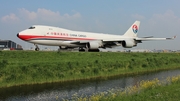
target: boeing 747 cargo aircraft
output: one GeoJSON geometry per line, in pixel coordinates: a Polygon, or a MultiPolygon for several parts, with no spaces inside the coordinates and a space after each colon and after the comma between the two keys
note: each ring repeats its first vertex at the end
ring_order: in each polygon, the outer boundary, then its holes
{"type": "Polygon", "coordinates": [[[22,31],[17,34],[17,37],[25,41],[32,43],[36,46],[35,50],[38,51],[39,49],[38,44],[40,45],[59,46],[59,49],[78,48],[79,48],[79,51],[99,51],[99,48],[112,48],[117,46],[121,46],[125,48],[131,48],[137,46],[138,43],[142,43],[142,41],[162,40],[170,40],[175,38],[176,37],[168,38],[162,38],[144,37],[140,37],[142,38],[137,37],[138,32],[140,24],[140,21],[135,21],[132,25],[124,34],[125,35],[119,35],[105,34],[88,32],[76,31],[66,29],[57,27],[48,26],[38,25],[34,25],[27,29],[22,31]]]}

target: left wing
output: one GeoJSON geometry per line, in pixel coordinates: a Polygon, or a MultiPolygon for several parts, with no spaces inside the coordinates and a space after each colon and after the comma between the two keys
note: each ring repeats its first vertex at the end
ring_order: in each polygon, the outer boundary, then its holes
{"type": "Polygon", "coordinates": [[[137,46],[138,43],[142,43],[142,41],[151,41],[155,40],[153,41],[158,40],[172,40],[176,38],[176,36],[175,36],[171,38],[154,38],[151,36],[149,37],[144,37],[140,38],[136,37],[128,37],[130,38],[126,37],[125,38],[109,39],[105,39],[89,40],[84,40],[70,41],[71,44],[77,44],[87,46],[92,49],[104,48],[108,47],[106,48],[111,48],[117,46],[123,46],[125,48],[131,48],[135,46],[137,46]]]}

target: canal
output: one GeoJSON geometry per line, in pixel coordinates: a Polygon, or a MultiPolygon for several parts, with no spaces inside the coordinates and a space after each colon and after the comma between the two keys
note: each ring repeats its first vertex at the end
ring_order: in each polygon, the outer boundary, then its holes
{"type": "Polygon", "coordinates": [[[180,69],[175,70],[163,71],[154,73],[150,73],[143,75],[132,76],[126,77],[118,77],[105,80],[101,80],[83,81],[78,81],[63,83],[40,84],[32,85],[19,86],[15,87],[3,88],[0,89],[0,100],[11,101],[45,101],[43,100],[50,101],[67,99],[71,100],[73,97],[82,96],[88,96],[99,93],[104,92],[106,92],[113,89],[123,89],[130,86],[137,85],[137,83],[143,80],[151,80],[155,78],[158,78],[159,80],[163,80],[167,78],[168,77],[179,75],[180,75],[180,69]]]}

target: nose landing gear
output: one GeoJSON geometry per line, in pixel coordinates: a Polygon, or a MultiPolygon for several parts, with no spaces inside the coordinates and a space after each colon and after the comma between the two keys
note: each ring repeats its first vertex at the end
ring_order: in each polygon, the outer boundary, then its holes
{"type": "Polygon", "coordinates": [[[38,46],[39,45],[34,44],[36,48],[35,47],[35,51],[39,51],[40,50],[38,46]]]}

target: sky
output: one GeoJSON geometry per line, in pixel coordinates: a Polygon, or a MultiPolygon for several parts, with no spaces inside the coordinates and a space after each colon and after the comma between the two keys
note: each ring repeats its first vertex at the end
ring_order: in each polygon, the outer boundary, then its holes
{"type": "MultiPolygon", "coordinates": [[[[67,29],[81,31],[103,33],[114,34],[119,35],[123,35],[130,26],[137,20],[141,21],[140,28],[139,27],[138,37],[154,36],[155,37],[173,37],[175,34],[177,37],[175,40],[163,41],[146,41],[137,45],[138,46],[132,49],[163,49],[180,50],[180,41],[178,37],[180,32],[180,0],[138,0],[134,1],[130,0],[17,0],[19,1],[13,0],[0,0],[0,40],[12,40],[27,49],[30,47],[33,47],[33,44],[28,43],[17,38],[17,33],[23,30],[28,28],[32,25],[47,25],[65,28],[67,29]]],[[[122,46],[118,48],[123,49],[122,46]]]]}

